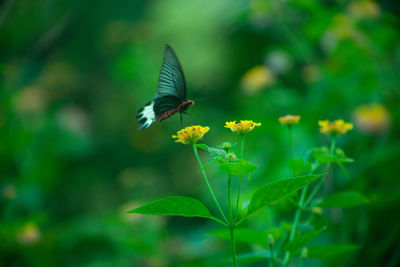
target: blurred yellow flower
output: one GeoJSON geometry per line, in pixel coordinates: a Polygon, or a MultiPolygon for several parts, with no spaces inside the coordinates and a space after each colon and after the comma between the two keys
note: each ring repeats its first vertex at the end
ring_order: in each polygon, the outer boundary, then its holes
{"type": "Polygon", "coordinates": [[[30,86],[24,88],[15,95],[14,101],[14,105],[15,109],[18,113],[23,114],[39,113],[43,111],[46,107],[48,103],[48,96],[45,89],[37,86],[30,86]]]}
{"type": "Polygon", "coordinates": [[[41,236],[40,232],[37,226],[34,222],[29,222],[23,226],[18,235],[17,238],[20,243],[26,245],[35,243],[39,241],[41,236]]]}
{"type": "Polygon", "coordinates": [[[313,213],[320,216],[321,215],[323,214],[323,209],[321,207],[315,206],[316,207],[312,207],[312,213],[313,213]]]}
{"type": "Polygon", "coordinates": [[[261,123],[256,123],[250,120],[242,120],[238,123],[235,122],[237,121],[226,122],[225,126],[223,127],[231,129],[231,131],[243,136],[244,135],[251,131],[257,126],[261,126],[261,123]]]}
{"type": "Polygon", "coordinates": [[[16,189],[14,185],[8,185],[4,187],[3,190],[2,194],[4,198],[9,199],[11,200],[16,198],[17,197],[17,193],[16,189]]]}
{"type": "Polygon", "coordinates": [[[347,40],[352,40],[356,42],[359,46],[365,47],[368,42],[368,38],[366,36],[362,31],[358,29],[356,23],[352,17],[342,14],[340,14],[333,17],[332,24],[327,30],[321,39],[321,44],[323,49],[329,52],[331,52],[336,48],[340,41],[347,40]]]}
{"type": "Polygon", "coordinates": [[[362,1],[355,1],[351,2],[348,6],[348,10],[351,15],[356,18],[375,18],[379,17],[380,13],[380,8],[376,2],[374,1],[369,0],[366,0],[362,1]]]}
{"type": "Polygon", "coordinates": [[[194,144],[203,137],[205,133],[209,131],[209,127],[205,127],[197,125],[193,126],[190,126],[178,131],[176,135],[172,135],[172,138],[178,139],[174,141],[176,142],[180,142],[184,144],[194,144]]]}
{"type": "Polygon", "coordinates": [[[287,116],[279,117],[279,119],[278,119],[281,124],[285,125],[289,125],[290,126],[299,123],[301,116],[297,115],[285,115],[287,116]]]}
{"type": "Polygon", "coordinates": [[[377,103],[373,103],[368,105],[362,105],[356,108],[354,112],[354,117],[355,123],[358,129],[363,132],[369,134],[377,134],[383,132],[388,129],[391,123],[391,120],[389,112],[383,105],[377,103]]]}
{"type": "Polygon", "coordinates": [[[302,76],[305,81],[310,83],[315,82],[321,79],[321,68],[317,65],[306,65],[308,66],[304,66],[302,70],[302,76]]]}
{"type": "Polygon", "coordinates": [[[246,72],[243,76],[241,80],[241,86],[246,94],[255,94],[261,89],[272,84],[273,83],[275,79],[273,74],[270,69],[262,65],[259,65],[254,67],[246,72]]]}
{"type": "Polygon", "coordinates": [[[320,132],[328,135],[337,136],[344,134],[349,130],[353,129],[353,125],[354,124],[345,122],[342,120],[336,120],[332,122],[331,122],[327,120],[321,120],[323,121],[318,121],[318,123],[321,128],[320,127],[320,132]]]}

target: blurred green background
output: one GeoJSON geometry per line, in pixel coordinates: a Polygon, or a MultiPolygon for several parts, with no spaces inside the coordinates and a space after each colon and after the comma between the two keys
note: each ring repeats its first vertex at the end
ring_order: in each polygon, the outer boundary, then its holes
{"type": "MultiPolygon", "coordinates": [[[[335,180],[324,187],[325,192],[353,189],[363,192],[372,202],[367,206],[322,215],[330,228],[316,243],[351,242],[362,246],[357,253],[333,262],[308,261],[309,266],[397,266],[400,262],[399,164],[400,156],[400,89],[400,46],[399,23],[400,3],[395,0],[370,1],[330,0],[260,0],[244,1],[212,0],[130,1],[5,0],[0,4],[0,266],[225,266],[220,260],[229,256],[229,243],[206,234],[219,226],[201,219],[131,215],[125,212],[145,202],[173,195],[183,195],[200,199],[214,208],[200,174],[190,147],[174,143],[170,136],[182,127],[177,115],[144,131],[137,130],[135,111],[154,96],[165,44],[171,44],[181,61],[188,85],[188,97],[197,101],[184,118],[184,125],[196,124],[211,126],[203,141],[213,147],[224,141],[238,142],[238,138],[223,127],[225,121],[247,119],[262,123],[246,140],[245,157],[261,166],[248,182],[244,183],[244,199],[260,185],[291,175],[287,166],[288,138],[286,130],[276,119],[289,113],[302,115],[301,123],[294,128],[295,154],[306,158],[309,148],[328,144],[328,139],[319,133],[317,121],[323,119],[342,119],[355,123],[355,129],[339,140],[338,144],[356,162],[348,166],[351,178],[347,179],[339,169],[334,169],[335,180]]],[[[291,222],[295,210],[287,200],[250,218],[249,226],[260,231],[291,222]]],[[[211,166],[209,175],[218,197],[224,198],[226,178],[211,166]]],[[[261,248],[240,244],[237,251],[245,252],[261,248]]],[[[247,266],[267,266],[265,261],[247,266]]],[[[209,160],[207,154],[201,154],[203,161],[209,160]]]]}

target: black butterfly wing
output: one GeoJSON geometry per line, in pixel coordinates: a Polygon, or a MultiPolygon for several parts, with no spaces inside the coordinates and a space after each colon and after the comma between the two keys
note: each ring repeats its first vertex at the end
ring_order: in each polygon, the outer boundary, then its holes
{"type": "Polygon", "coordinates": [[[182,101],[186,100],[186,84],[182,68],[172,48],[168,45],[166,45],[165,52],[161,69],[160,75],[158,81],[158,89],[155,98],[172,95],[178,97],[182,101]]]}
{"type": "Polygon", "coordinates": [[[154,105],[154,110],[156,117],[156,119],[160,119],[158,118],[163,117],[166,112],[170,112],[177,109],[176,108],[183,102],[179,98],[175,96],[169,95],[170,96],[165,96],[154,99],[155,104],[154,105]]]}

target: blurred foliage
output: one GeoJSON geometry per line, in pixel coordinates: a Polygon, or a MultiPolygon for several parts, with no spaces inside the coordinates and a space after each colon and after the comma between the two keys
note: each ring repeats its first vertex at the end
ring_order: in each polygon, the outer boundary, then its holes
{"type": "MultiPolygon", "coordinates": [[[[310,260],[310,266],[346,264],[352,266],[396,266],[400,263],[399,222],[400,183],[397,176],[400,147],[399,65],[400,61],[399,2],[394,0],[318,0],[162,1],[130,1],[4,0],[0,7],[0,213],[0,266],[220,266],[221,251],[226,252],[229,243],[206,234],[218,230],[216,225],[203,220],[130,215],[124,213],[146,201],[177,194],[206,199],[206,191],[189,148],[172,142],[171,135],[181,128],[178,115],[138,132],[135,111],[154,96],[165,43],[170,44],[178,54],[186,76],[189,95],[197,104],[188,111],[193,115],[184,117],[184,126],[193,123],[210,126],[207,143],[218,145],[224,140],[238,143],[223,126],[225,121],[244,119],[259,121],[263,124],[246,143],[246,153],[261,166],[242,190],[249,193],[255,188],[280,177],[291,176],[286,164],[289,156],[286,130],[277,121],[277,117],[290,113],[302,115],[302,122],[294,130],[296,155],[306,157],[308,147],[326,145],[327,139],[318,133],[317,120],[341,118],[354,121],[356,128],[338,143],[355,162],[349,168],[350,180],[337,168],[336,180],[329,180],[324,189],[327,194],[335,188],[341,191],[353,189],[363,192],[370,200],[368,207],[345,210],[324,211],[315,219],[332,221],[323,237],[333,243],[357,243],[362,248],[348,258],[324,261],[310,260]]],[[[249,224],[254,230],[264,231],[275,226],[275,221],[292,220],[293,208],[289,202],[284,202],[253,217],[249,224]]],[[[224,192],[226,178],[212,180],[217,192],[224,192]]],[[[247,244],[240,244],[238,251],[248,252],[247,244]]],[[[322,244],[318,237],[313,243],[322,244]]]]}

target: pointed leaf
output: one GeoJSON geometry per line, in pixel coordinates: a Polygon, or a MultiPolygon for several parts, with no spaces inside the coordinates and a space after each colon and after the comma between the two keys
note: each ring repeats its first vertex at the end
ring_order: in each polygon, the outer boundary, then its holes
{"type": "Polygon", "coordinates": [[[326,229],[325,226],[324,228],[303,234],[294,238],[293,240],[288,242],[284,247],[284,249],[290,251],[291,253],[295,253],[298,250],[302,248],[307,244],[315,239],[320,233],[326,229]]]}
{"type": "Polygon", "coordinates": [[[310,169],[311,171],[311,166],[309,162],[304,161],[304,159],[302,158],[294,158],[290,160],[289,161],[289,166],[292,171],[295,175],[301,175],[299,174],[309,173],[310,169]]]}
{"type": "Polygon", "coordinates": [[[207,145],[203,144],[196,144],[196,147],[199,148],[200,148],[208,152],[209,151],[209,147],[207,145]]]}
{"type": "Polygon", "coordinates": [[[344,244],[339,244],[319,245],[311,246],[307,247],[308,251],[308,257],[311,258],[331,258],[340,256],[344,256],[343,255],[354,251],[360,249],[359,245],[354,244],[342,243],[344,244]]]}
{"type": "Polygon", "coordinates": [[[294,177],[292,178],[282,180],[268,184],[255,192],[250,201],[248,213],[253,213],[259,209],[271,204],[278,200],[295,192],[306,185],[321,177],[325,175],[325,173],[320,174],[308,175],[294,177]]]}
{"type": "Polygon", "coordinates": [[[217,218],[213,217],[209,211],[204,204],[197,200],[193,198],[178,196],[174,196],[154,201],[132,210],[127,213],[136,213],[154,215],[182,216],[187,217],[201,217],[219,221],[217,218]]]}
{"type": "Polygon", "coordinates": [[[355,191],[349,191],[345,192],[342,192],[331,195],[325,198],[322,203],[318,204],[318,206],[326,208],[344,208],[357,206],[362,205],[369,203],[369,200],[364,195],[359,192],[355,191]]]}
{"type": "Polygon", "coordinates": [[[208,152],[209,152],[211,159],[202,167],[204,168],[208,166],[217,161],[224,163],[226,162],[225,155],[226,155],[226,151],[222,149],[218,148],[210,147],[204,144],[196,144],[196,147],[200,148],[208,152]]]}
{"type": "Polygon", "coordinates": [[[219,168],[224,172],[232,176],[239,175],[247,174],[253,171],[258,168],[258,166],[242,159],[239,160],[234,162],[228,162],[220,165],[219,168]]]}
{"type": "Polygon", "coordinates": [[[339,149],[335,149],[337,150],[332,154],[330,152],[328,148],[326,147],[322,147],[318,148],[313,148],[311,151],[311,155],[317,160],[321,163],[331,162],[336,163],[350,163],[354,162],[354,160],[350,158],[349,158],[345,155],[343,150],[339,149]]]}

